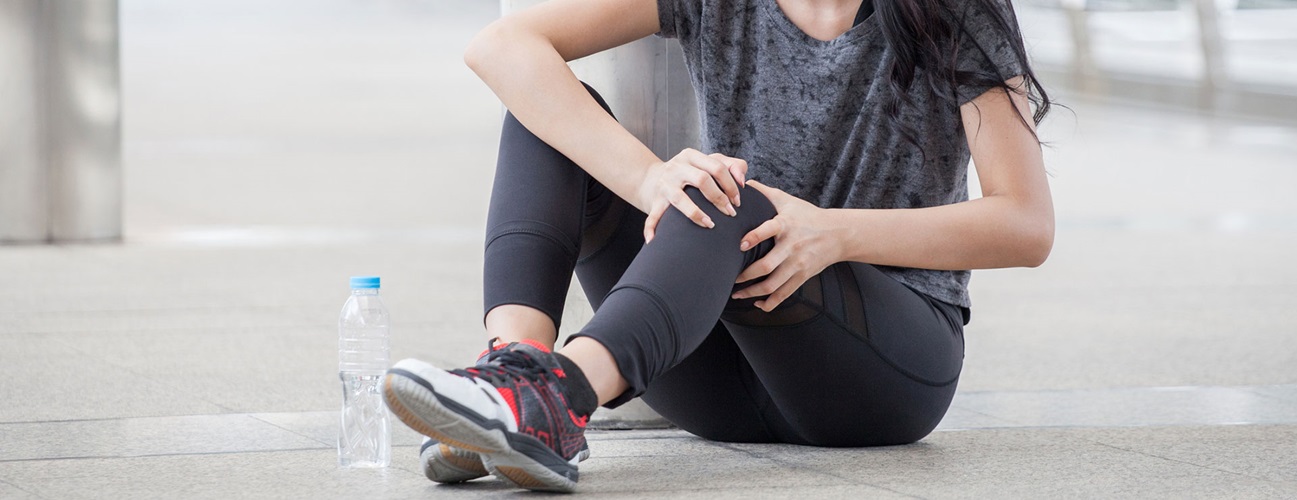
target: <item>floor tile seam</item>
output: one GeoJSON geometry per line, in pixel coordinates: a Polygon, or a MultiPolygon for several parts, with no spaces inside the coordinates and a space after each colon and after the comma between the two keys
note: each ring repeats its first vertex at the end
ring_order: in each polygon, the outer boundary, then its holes
{"type": "Polygon", "coordinates": [[[0,483],[7,485],[22,492],[35,498],[44,500],[48,497],[46,497],[39,495],[34,492],[24,488],[14,483],[3,478],[0,478],[0,483]]]}
{"type": "MultiPolygon", "coordinates": [[[[619,495],[650,494],[660,494],[678,492],[745,491],[743,490],[758,491],[784,490],[791,492],[798,492],[808,488],[857,487],[866,487],[873,486],[857,483],[844,484],[824,485],[813,486],[799,485],[786,485],[746,486],[738,487],[732,486],[698,487],[653,489],[637,489],[617,490],[613,492],[619,495]]],[[[874,487],[878,489],[888,491],[909,498],[928,500],[928,497],[917,496],[912,494],[897,492],[884,488],[874,487]]],[[[598,497],[599,492],[587,492],[586,496],[598,497]]],[[[578,485],[577,495],[582,495],[582,491],[578,485]]],[[[755,498],[768,498],[764,495],[759,495],[755,498]]]]}
{"type": "Polygon", "coordinates": [[[333,446],[338,443],[333,443],[325,442],[292,429],[284,427],[256,416],[258,414],[246,414],[252,419],[290,433],[325,446],[333,446]]]}
{"type": "Polygon", "coordinates": [[[105,460],[126,459],[170,457],[203,456],[214,456],[244,454],[288,452],[328,450],[333,448],[326,446],[318,447],[290,448],[282,448],[255,450],[244,450],[197,452],[167,453],[152,453],[125,455],[98,455],[76,456],[11,459],[0,459],[0,464],[35,462],[52,461],[87,460],[94,460],[101,459],[105,460]]]}
{"type": "Polygon", "coordinates": [[[886,491],[911,498],[924,499],[925,497],[910,493],[900,491],[880,485],[858,480],[835,473],[805,466],[799,463],[771,456],[754,451],[741,448],[730,443],[720,442],[711,442],[717,447],[734,451],[755,458],[768,460],[787,468],[797,471],[808,472],[817,475],[830,477],[854,485],[870,487],[886,491]]]}
{"type": "MultiPolygon", "coordinates": [[[[979,415],[988,418],[1001,421],[1012,425],[1013,428],[1017,428],[1026,427],[1025,423],[1012,418],[995,415],[980,410],[959,406],[952,405],[950,408],[954,408],[961,411],[965,411],[979,415]]],[[[951,430],[966,429],[964,428],[951,428],[947,429],[935,429],[938,430],[951,430]]],[[[987,426],[986,428],[995,428],[987,426]]],[[[967,428],[971,430],[975,428],[967,428]]],[[[950,412],[948,408],[947,413],[950,412]]]]}
{"type": "MultiPolygon", "coordinates": [[[[102,335],[125,334],[157,334],[166,333],[183,334],[198,331],[218,331],[229,333],[248,335],[265,335],[264,329],[283,330],[287,328],[303,330],[303,332],[319,330],[322,326],[317,323],[294,323],[292,324],[261,324],[253,326],[186,326],[141,328],[137,327],[117,329],[71,329],[0,331],[0,336],[9,335],[102,335]]],[[[400,326],[425,326],[404,323],[400,326]]]]}
{"type": "MultiPolygon", "coordinates": [[[[189,333],[197,331],[218,331],[229,333],[252,335],[263,335],[266,328],[281,330],[287,328],[313,331],[321,329],[321,325],[317,322],[308,323],[270,324],[262,324],[254,326],[190,326],[139,328],[129,328],[117,330],[100,329],[88,330],[81,329],[59,330],[36,330],[0,331],[0,337],[8,335],[68,335],[141,334],[169,333],[180,334],[189,333]]],[[[448,322],[431,320],[423,322],[403,322],[396,326],[404,328],[429,328],[446,326],[448,322]]]]}
{"type": "Polygon", "coordinates": [[[1129,449],[1092,438],[1081,436],[1077,436],[1081,439],[1106,447],[1143,456],[1191,466],[1237,476],[1256,480],[1267,483],[1288,483],[1288,481],[1278,480],[1253,475],[1189,461],[1164,456],[1152,453],[1137,450],[1129,449]]]}
{"type": "MultiPolygon", "coordinates": [[[[1198,292],[1203,291],[1219,292],[1226,291],[1252,291],[1256,289],[1277,290],[1291,293],[1291,284],[1279,282],[1267,282],[1261,283],[1217,285],[1187,284],[1183,283],[1104,286],[1091,286],[1080,284],[1061,290],[1047,284],[1041,284],[1035,287],[1028,284],[1011,288],[1007,287],[997,287],[991,284],[980,285],[976,290],[976,295],[993,295],[998,297],[1013,296],[1025,296],[1038,297],[1042,291],[1052,292],[1056,295],[1065,295],[1074,294],[1079,291],[1094,293],[1120,291],[1124,292],[1173,291],[1198,292]]],[[[1170,297],[1165,293],[1162,297],[1170,297]]]]}
{"type": "MultiPolygon", "coordinates": [[[[628,435],[624,437],[606,437],[602,435],[593,435],[587,434],[587,439],[591,441],[619,441],[642,440],[684,440],[701,439],[692,435],[686,434],[675,436],[632,436],[628,435]]],[[[610,431],[618,433],[634,433],[642,431],[630,430],[628,431],[610,431]]]]}
{"type": "Polygon", "coordinates": [[[307,412],[259,412],[255,413],[243,412],[211,413],[195,413],[164,415],[152,415],[96,418],[19,421],[0,421],[0,426],[11,425],[23,425],[57,423],[108,422],[131,420],[158,419],[171,418],[206,417],[247,416],[266,413],[287,413],[292,414],[315,413],[323,411],[311,411],[307,412]]]}
{"type": "Polygon", "coordinates": [[[179,394],[186,394],[200,401],[214,406],[229,413],[235,413],[234,409],[222,404],[207,399],[201,396],[194,396],[179,388],[158,380],[159,377],[151,377],[146,374],[138,372],[131,368],[113,361],[88,352],[75,345],[58,338],[53,338],[54,341],[82,355],[96,360],[125,371],[128,373],[152,382],[159,385],[161,387],[179,394]]]}
{"type": "MultiPolygon", "coordinates": [[[[230,307],[210,305],[195,305],[192,306],[156,307],[134,308],[128,307],[122,308],[68,309],[48,309],[15,311],[5,310],[0,310],[0,317],[9,314],[65,314],[69,313],[82,314],[117,313],[130,313],[128,314],[167,312],[190,312],[201,311],[222,312],[229,311],[230,307]]],[[[261,305],[238,306],[237,311],[281,311],[286,308],[293,309],[299,308],[306,309],[319,308],[319,303],[304,303],[300,305],[282,304],[273,306],[261,305]]]]}
{"type": "MultiPolygon", "coordinates": [[[[51,461],[84,460],[104,459],[108,460],[117,459],[194,456],[221,455],[229,455],[247,453],[264,453],[310,451],[331,450],[336,449],[335,444],[321,444],[320,446],[292,448],[259,449],[251,450],[205,451],[165,453],[147,453],[123,455],[100,455],[40,457],[9,459],[0,459],[0,464],[51,461]]],[[[391,446],[393,450],[406,449],[414,450],[419,448],[419,445],[395,445],[391,446]]]]}
{"type": "Polygon", "coordinates": [[[999,395],[1014,394],[1053,394],[1095,392],[1122,392],[1145,391],[1162,391],[1171,392],[1206,389],[1227,389],[1247,391],[1252,391],[1259,388],[1291,388],[1297,392],[1297,384],[1289,383],[1278,383],[1274,384],[1222,385],[1172,385],[1150,386],[1129,386],[1073,389],[1010,390],[965,391],[957,393],[956,398],[960,396],[977,396],[991,394],[999,395]]]}
{"type": "Polygon", "coordinates": [[[1222,424],[1180,423],[1165,424],[1161,423],[1149,424],[1127,425],[1033,425],[1001,426],[957,427],[936,429],[932,432],[957,432],[1007,430],[1096,430],[1153,429],[1216,428],[1239,427],[1257,427],[1274,426],[1291,427],[1297,425],[1297,416],[1289,422],[1226,423],[1222,424]]]}
{"type": "MultiPolygon", "coordinates": [[[[1264,399],[1286,403],[1297,403],[1297,398],[1291,399],[1264,392],[1260,392],[1258,389],[1264,388],[1289,387],[1293,387],[1297,388],[1297,384],[1279,384],[1275,385],[1266,385],[1246,386],[1246,391],[1256,396],[1264,399]]],[[[1297,394],[1297,390],[1294,390],[1294,394],[1297,394]]]]}

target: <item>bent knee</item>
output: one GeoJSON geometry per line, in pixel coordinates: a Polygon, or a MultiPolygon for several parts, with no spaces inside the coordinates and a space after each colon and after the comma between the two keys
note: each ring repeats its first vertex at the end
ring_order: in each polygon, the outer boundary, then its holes
{"type": "MultiPolygon", "coordinates": [[[[701,209],[716,223],[716,227],[720,228],[723,224],[735,227],[744,234],[768,220],[774,218],[777,213],[772,203],[761,192],[754,188],[743,185],[740,190],[740,199],[741,205],[735,207],[736,215],[732,216],[723,213],[703,194],[701,190],[693,186],[685,186],[685,192],[693,203],[701,209]]],[[[676,213],[683,217],[677,209],[676,213]]]]}

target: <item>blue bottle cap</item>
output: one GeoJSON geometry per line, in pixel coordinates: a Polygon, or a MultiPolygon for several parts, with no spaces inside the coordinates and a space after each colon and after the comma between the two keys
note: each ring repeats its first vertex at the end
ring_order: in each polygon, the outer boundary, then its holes
{"type": "Polygon", "coordinates": [[[375,289],[380,288],[380,277],[376,276],[357,276],[350,278],[350,287],[353,289],[375,289]]]}

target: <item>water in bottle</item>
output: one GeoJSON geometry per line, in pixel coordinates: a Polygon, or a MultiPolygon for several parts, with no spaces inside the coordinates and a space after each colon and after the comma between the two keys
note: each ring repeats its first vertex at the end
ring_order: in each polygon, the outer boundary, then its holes
{"type": "Polygon", "coordinates": [[[338,444],[339,464],[344,467],[385,467],[389,465],[391,454],[389,416],[383,402],[380,385],[384,373],[390,363],[388,313],[379,295],[380,281],[379,277],[352,277],[351,282],[351,295],[343,307],[339,321],[339,369],[343,392],[343,400],[338,444]]]}

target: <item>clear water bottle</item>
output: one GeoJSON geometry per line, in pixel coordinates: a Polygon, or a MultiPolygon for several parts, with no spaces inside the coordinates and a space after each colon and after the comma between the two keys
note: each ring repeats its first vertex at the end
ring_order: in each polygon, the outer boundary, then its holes
{"type": "Polygon", "coordinates": [[[380,277],[351,277],[351,295],[343,307],[339,321],[339,369],[343,392],[343,400],[338,444],[339,464],[343,467],[387,467],[390,463],[391,454],[389,414],[383,402],[380,385],[383,374],[390,364],[389,335],[389,315],[379,295],[380,277]]]}

